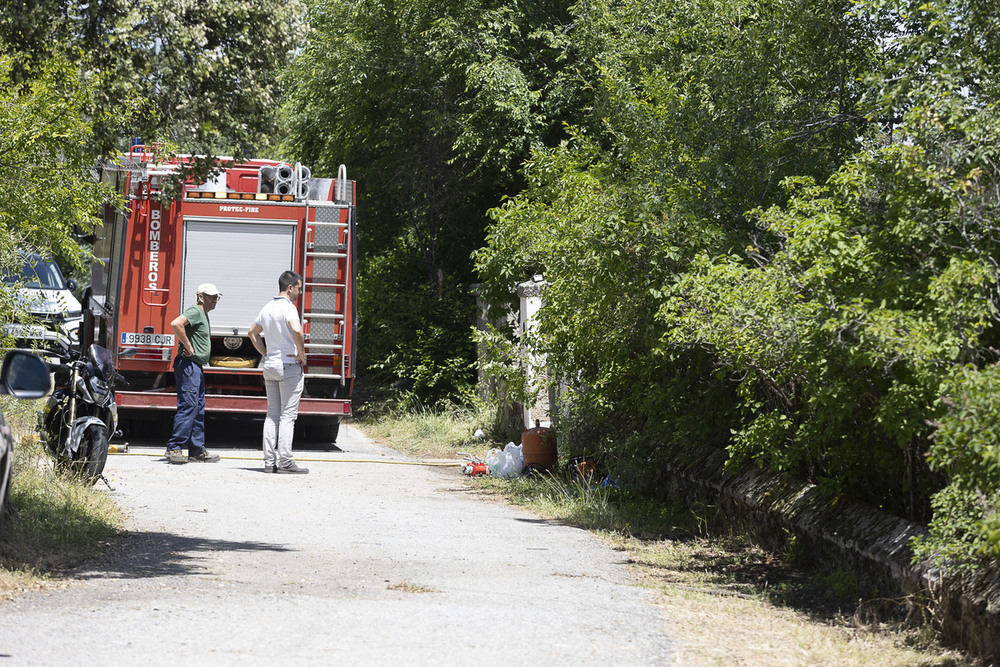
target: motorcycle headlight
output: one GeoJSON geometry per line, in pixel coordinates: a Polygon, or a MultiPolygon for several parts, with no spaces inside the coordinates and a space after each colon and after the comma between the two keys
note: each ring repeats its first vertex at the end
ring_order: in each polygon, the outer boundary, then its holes
{"type": "Polygon", "coordinates": [[[89,380],[89,386],[91,393],[97,400],[101,400],[108,393],[109,385],[96,377],[91,377],[89,380]]]}

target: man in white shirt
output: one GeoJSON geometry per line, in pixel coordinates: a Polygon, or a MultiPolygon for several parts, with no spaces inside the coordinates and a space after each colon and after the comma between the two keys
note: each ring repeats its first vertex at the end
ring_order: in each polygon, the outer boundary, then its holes
{"type": "Polygon", "coordinates": [[[260,365],[262,369],[268,406],[263,431],[263,456],[265,472],[303,474],[308,473],[308,469],[300,467],[292,460],[292,443],[299,402],[304,386],[303,368],[305,361],[303,329],[294,303],[302,292],[302,277],[294,271],[286,271],[278,278],[279,294],[263,307],[249,330],[249,337],[262,358],[260,365]]]}

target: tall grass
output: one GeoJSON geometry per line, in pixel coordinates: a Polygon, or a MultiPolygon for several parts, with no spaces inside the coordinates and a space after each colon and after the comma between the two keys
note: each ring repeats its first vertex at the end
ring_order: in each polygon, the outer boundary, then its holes
{"type": "Polygon", "coordinates": [[[478,482],[482,488],[501,495],[510,501],[550,518],[589,529],[625,534],[632,529],[627,510],[615,496],[619,495],[612,486],[603,486],[588,479],[566,478],[560,475],[530,475],[507,480],[488,478],[478,482]]]}
{"type": "Polygon", "coordinates": [[[405,401],[385,405],[376,410],[370,409],[359,417],[357,424],[368,436],[386,445],[413,456],[427,458],[453,458],[463,451],[480,452],[483,456],[490,447],[501,446],[497,438],[496,415],[494,409],[484,404],[462,405],[446,402],[442,402],[432,406],[425,406],[405,401]],[[485,434],[480,439],[473,436],[478,429],[485,434]]]}
{"type": "Polygon", "coordinates": [[[14,513],[5,520],[0,538],[0,594],[29,585],[34,580],[55,574],[84,560],[99,556],[110,539],[120,533],[124,515],[104,491],[82,482],[75,476],[56,469],[36,432],[39,403],[24,403],[3,396],[2,407],[14,434],[15,446],[11,497],[14,513]]]}

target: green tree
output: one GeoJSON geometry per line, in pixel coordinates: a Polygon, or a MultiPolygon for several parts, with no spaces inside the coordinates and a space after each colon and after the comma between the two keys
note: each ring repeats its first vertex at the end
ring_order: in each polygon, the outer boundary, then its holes
{"type": "Polygon", "coordinates": [[[465,0],[440,3],[363,0],[348,3],[316,0],[310,3],[310,38],[289,78],[293,89],[285,108],[291,124],[286,140],[290,152],[319,172],[334,173],[342,162],[358,182],[363,206],[358,235],[361,257],[362,344],[371,369],[384,369],[383,377],[429,387],[433,366],[463,370],[463,385],[472,380],[468,320],[440,316],[443,296],[461,294],[462,313],[472,313],[470,252],[482,243],[487,210],[518,188],[518,166],[531,148],[560,133],[564,113],[578,106],[564,82],[571,44],[564,34],[572,19],[561,2],[516,4],[465,0]],[[435,330],[447,321],[446,345],[435,330]],[[415,357],[428,363],[400,362],[415,357]]]}
{"type": "MultiPolygon", "coordinates": [[[[593,101],[572,142],[556,150],[537,151],[526,171],[530,187],[495,212],[486,249],[476,255],[481,273],[498,301],[507,287],[538,271],[551,280],[540,322],[541,346],[557,369],[578,387],[577,403],[609,420],[603,429],[609,447],[621,449],[632,431],[662,438],[692,438],[724,446],[737,417],[736,385],[710,349],[696,341],[670,339],[675,324],[657,315],[675,283],[682,280],[698,253],[727,255],[755,244],[759,261],[766,261],[778,239],[746,210],[783,201],[782,179],[800,173],[824,179],[859,147],[857,140],[873,126],[863,105],[861,81],[877,61],[876,26],[849,15],[846,1],[787,2],[783,0],[638,2],[579,4],[574,36],[578,49],[591,55],[602,76],[584,83],[593,101]]],[[[655,480],[655,454],[645,450],[647,476],[655,480]]]]}
{"type": "MultiPolygon", "coordinates": [[[[0,191],[0,267],[10,267],[18,263],[16,251],[27,247],[48,252],[74,268],[83,267],[88,254],[74,239],[74,233],[91,231],[97,223],[96,214],[100,206],[114,200],[114,193],[98,182],[91,170],[94,158],[85,148],[92,136],[92,121],[88,116],[93,92],[74,65],[58,58],[36,65],[37,71],[29,83],[17,85],[11,81],[13,63],[9,56],[0,56],[0,172],[7,176],[7,184],[0,191]]],[[[0,319],[8,320],[15,307],[6,286],[0,284],[3,297],[0,307],[0,319]]]]}
{"type": "Polygon", "coordinates": [[[33,77],[38,65],[57,55],[78,63],[82,73],[95,83],[89,115],[96,122],[91,140],[99,153],[121,145],[121,140],[138,136],[148,141],[169,139],[188,152],[254,151],[266,145],[274,127],[281,90],[279,76],[303,38],[302,5],[295,0],[210,0],[194,3],[177,0],[45,0],[27,3],[19,0],[8,5],[0,18],[0,52],[17,57],[11,72],[16,83],[33,77]],[[140,113],[121,113],[136,108],[140,113]]]}
{"type": "Polygon", "coordinates": [[[929,462],[948,482],[933,498],[934,514],[930,538],[918,545],[917,553],[954,568],[1000,561],[1000,479],[997,475],[997,446],[992,431],[998,404],[995,383],[1000,315],[1000,279],[996,214],[1000,181],[998,102],[1000,98],[1000,21],[993,3],[977,0],[884,3],[871,0],[869,10],[891,13],[899,30],[895,36],[885,84],[879,89],[885,104],[904,110],[904,131],[924,152],[914,171],[936,200],[943,203],[944,212],[927,211],[927,199],[910,201],[920,240],[932,244],[948,259],[947,272],[963,274],[966,290],[951,288],[950,309],[953,317],[965,319],[970,333],[957,343],[961,367],[951,368],[939,391],[940,401],[933,412],[942,415],[929,446],[929,462]]]}
{"type": "Polygon", "coordinates": [[[724,369],[740,377],[743,417],[731,447],[734,452],[778,468],[803,471],[837,492],[846,492],[931,523],[931,536],[917,552],[954,563],[998,554],[996,452],[985,425],[997,414],[992,388],[1000,312],[995,214],[997,203],[997,22],[987,2],[861,3],[859,16],[878,17],[878,25],[894,27],[883,35],[887,65],[868,76],[865,97],[885,116],[898,120],[890,135],[868,139],[859,154],[820,186],[810,179],[787,180],[791,196],[785,205],[759,209],[753,216],[770,237],[737,256],[702,256],[673,291],[674,298],[662,312],[675,344],[701,344],[711,349],[724,369]]]}

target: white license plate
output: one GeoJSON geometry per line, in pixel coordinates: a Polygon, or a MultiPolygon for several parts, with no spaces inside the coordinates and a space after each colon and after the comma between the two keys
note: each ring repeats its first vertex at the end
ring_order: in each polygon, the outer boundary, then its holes
{"type": "Polygon", "coordinates": [[[127,333],[123,332],[121,335],[121,345],[146,345],[166,347],[172,347],[175,343],[175,336],[172,334],[146,333],[127,333]]]}

